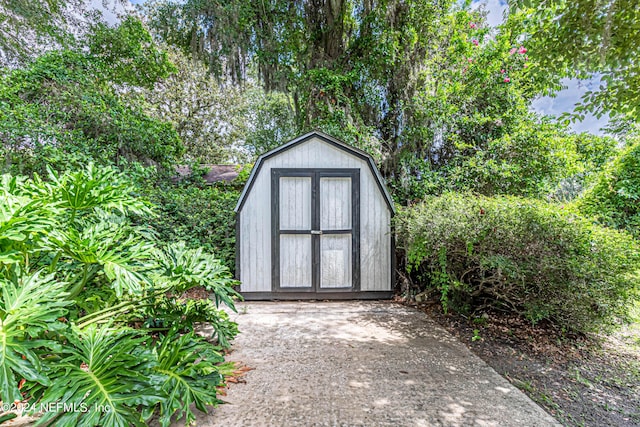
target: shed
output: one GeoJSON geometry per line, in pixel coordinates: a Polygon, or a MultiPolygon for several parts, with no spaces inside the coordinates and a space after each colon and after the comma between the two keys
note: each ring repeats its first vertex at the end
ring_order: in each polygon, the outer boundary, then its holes
{"type": "Polygon", "coordinates": [[[255,164],[235,209],[237,217],[237,233],[236,275],[241,282],[240,293],[248,300],[273,299],[369,299],[388,298],[392,296],[394,273],[394,243],[391,231],[391,221],[394,211],[393,203],[373,160],[368,154],[318,131],[304,135],[260,156],[255,164]]]}

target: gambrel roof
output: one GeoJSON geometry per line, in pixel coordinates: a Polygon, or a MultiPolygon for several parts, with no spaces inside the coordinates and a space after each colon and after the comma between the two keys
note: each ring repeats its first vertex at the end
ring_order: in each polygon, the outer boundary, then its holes
{"type": "Polygon", "coordinates": [[[260,156],[256,162],[237,204],[235,208],[235,212],[239,212],[242,208],[248,194],[251,190],[254,180],[259,173],[264,161],[311,139],[316,138],[320,140],[352,155],[366,161],[380,191],[383,195],[390,211],[395,212],[393,201],[385,186],[384,181],[378,170],[372,157],[365,152],[342,142],[330,136],[319,131],[312,131],[266,153],[260,156]]]}

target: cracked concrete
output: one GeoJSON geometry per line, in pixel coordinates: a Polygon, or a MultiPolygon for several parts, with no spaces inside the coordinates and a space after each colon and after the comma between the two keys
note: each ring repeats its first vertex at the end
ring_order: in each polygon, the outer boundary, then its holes
{"type": "Polygon", "coordinates": [[[232,316],[238,323],[241,333],[236,339],[229,360],[239,361],[253,368],[245,377],[246,384],[233,384],[224,400],[228,403],[198,417],[198,425],[207,427],[220,426],[381,426],[550,426],[558,424],[553,418],[450,335],[422,312],[390,302],[351,301],[347,302],[255,302],[238,304],[239,313],[232,316]]]}

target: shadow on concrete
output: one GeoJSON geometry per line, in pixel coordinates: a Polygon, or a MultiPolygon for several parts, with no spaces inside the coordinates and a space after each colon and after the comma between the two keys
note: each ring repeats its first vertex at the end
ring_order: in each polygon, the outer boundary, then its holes
{"type": "Polygon", "coordinates": [[[337,302],[254,302],[239,304],[239,314],[233,315],[243,333],[237,337],[231,358],[255,369],[246,375],[246,384],[233,385],[225,399],[229,403],[216,408],[212,414],[198,418],[198,425],[205,426],[529,426],[557,425],[553,418],[503,378],[422,312],[390,302],[341,301],[337,302]]]}

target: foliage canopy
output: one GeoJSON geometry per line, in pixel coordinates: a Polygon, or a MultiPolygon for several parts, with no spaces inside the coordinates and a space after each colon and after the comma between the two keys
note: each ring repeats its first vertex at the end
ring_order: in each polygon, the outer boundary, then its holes
{"type": "Polygon", "coordinates": [[[612,162],[605,166],[598,176],[594,185],[586,191],[582,197],[576,200],[576,206],[579,211],[595,218],[601,223],[613,227],[627,230],[640,238],[640,141],[635,141],[621,152],[612,162]]]}
{"type": "Polygon", "coordinates": [[[510,2],[510,11],[507,26],[515,24],[516,31],[521,32],[535,62],[535,73],[554,76],[587,78],[594,73],[600,81],[599,88],[586,92],[575,112],[584,118],[584,112],[592,112],[598,117],[605,113],[616,115],[629,115],[636,121],[640,120],[640,53],[640,32],[638,28],[640,13],[637,2],[633,0],[617,0],[600,2],[587,0],[514,0],[510,2]]]}
{"type": "Polygon", "coordinates": [[[115,85],[124,85],[131,87],[153,85],[159,78],[166,77],[173,67],[163,52],[151,44],[149,35],[137,19],[128,18],[115,29],[98,24],[89,51],[52,51],[37,58],[26,67],[8,71],[0,77],[0,138],[5,159],[4,169],[31,172],[35,170],[44,173],[44,162],[59,168],[70,164],[80,165],[95,160],[105,163],[119,163],[122,159],[166,163],[180,156],[183,149],[177,134],[170,124],[150,117],[140,108],[129,103],[115,85]]]}

